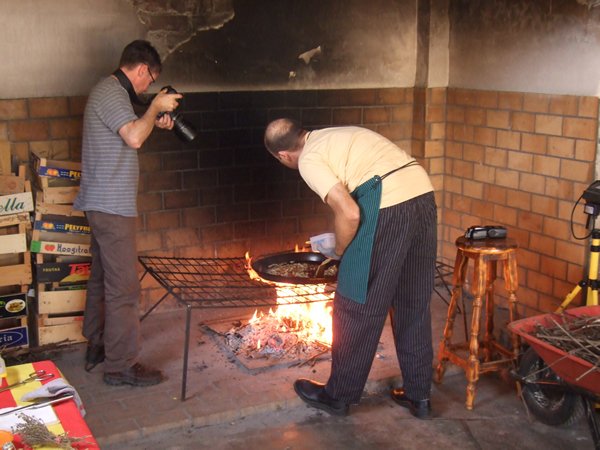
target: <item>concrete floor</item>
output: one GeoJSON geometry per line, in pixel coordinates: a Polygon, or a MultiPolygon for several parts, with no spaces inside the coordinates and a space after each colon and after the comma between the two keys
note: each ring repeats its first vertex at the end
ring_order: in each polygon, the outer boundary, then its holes
{"type": "MultiPolygon", "coordinates": [[[[184,328],[184,314],[182,310],[152,313],[142,324],[143,340],[142,362],[161,368],[170,379],[160,385],[144,388],[106,386],[103,382],[101,364],[89,374],[83,370],[84,345],[74,345],[48,355],[80,393],[87,410],[86,421],[103,449],[195,449],[200,448],[223,449],[425,449],[432,448],[491,449],[517,448],[522,449],[592,449],[593,444],[587,425],[583,420],[568,428],[547,426],[529,418],[509,379],[495,374],[483,375],[478,383],[474,411],[464,409],[466,381],[463,371],[450,365],[442,384],[433,386],[432,399],[434,418],[426,421],[416,419],[389,399],[389,387],[402,385],[388,325],[384,331],[379,357],[375,359],[362,403],[352,408],[349,417],[333,417],[308,407],[298,399],[292,388],[293,381],[300,376],[326,382],[330,366],[329,359],[318,362],[313,366],[291,367],[287,364],[249,369],[225,351],[216,338],[202,331],[201,322],[215,328],[229,326],[234,320],[250,318],[252,310],[212,310],[193,311],[188,380],[188,398],[182,402],[180,398],[184,328]]],[[[434,343],[436,351],[444,324],[447,305],[435,294],[432,300],[434,343]]],[[[460,318],[454,336],[462,337],[460,318]]]]}

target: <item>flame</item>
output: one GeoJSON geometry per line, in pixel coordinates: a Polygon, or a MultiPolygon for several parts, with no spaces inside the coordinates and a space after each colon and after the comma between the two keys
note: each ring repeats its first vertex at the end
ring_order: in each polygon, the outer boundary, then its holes
{"type": "Polygon", "coordinates": [[[253,315],[249,321],[249,323],[254,323],[258,321],[259,320],[258,311],[259,310],[255,310],[254,314],[253,315]]]}
{"type": "MultiPolygon", "coordinates": [[[[276,317],[280,325],[281,332],[295,332],[299,338],[307,342],[317,342],[330,346],[332,341],[332,308],[329,303],[333,294],[325,292],[326,284],[300,285],[268,282],[274,284],[277,294],[277,307],[274,312],[271,308],[267,316],[276,317]],[[311,303],[292,303],[300,297],[311,303]]],[[[247,251],[246,256],[248,274],[251,279],[264,281],[251,267],[251,259],[247,251]]],[[[255,311],[249,322],[254,323],[260,321],[263,314],[255,311]]],[[[257,344],[257,349],[260,349],[260,340],[257,344]]],[[[298,245],[294,251],[298,251],[298,245]]]]}
{"type": "Polygon", "coordinates": [[[291,329],[300,333],[302,338],[308,341],[316,341],[330,345],[332,340],[332,307],[327,304],[331,297],[325,294],[325,285],[320,284],[311,286],[309,295],[306,294],[307,289],[306,285],[302,286],[302,295],[314,303],[299,303],[289,304],[288,300],[299,294],[294,289],[294,285],[288,284],[279,284],[276,288],[278,299],[278,307],[274,313],[280,322],[286,325],[291,329]]]}

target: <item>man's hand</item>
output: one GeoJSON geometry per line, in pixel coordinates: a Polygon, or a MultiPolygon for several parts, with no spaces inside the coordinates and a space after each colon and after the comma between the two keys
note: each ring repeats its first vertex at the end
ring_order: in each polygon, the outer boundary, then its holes
{"type": "Polygon", "coordinates": [[[174,121],[173,120],[169,114],[163,114],[161,117],[156,119],[155,122],[155,126],[159,128],[164,129],[170,130],[172,129],[174,125],[174,121]]]}
{"type": "Polygon", "coordinates": [[[178,105],[178,100],[182,98],[182,94],[166,94],[167,90],[164,89],[156,95],[150,104],[143,116],[138,119],[128,123],[121,127],[119,134],[128,146],[139,149],[148,137],[155,126],[169,129],[173,127],[173,121],[168,114],[164,114],[161,118],[157,118],[160,112],[172,112],[178,105]]]}
{"type": "Polygon", "coordinates": [[[184,96],[180,93],[170,94],[167,93],[167,89],[163,89],[155,96],[151,103],[150,108],[155,110],[159,112],[170,112],[176,109],[179,105],[179,100],[184,96]]]}

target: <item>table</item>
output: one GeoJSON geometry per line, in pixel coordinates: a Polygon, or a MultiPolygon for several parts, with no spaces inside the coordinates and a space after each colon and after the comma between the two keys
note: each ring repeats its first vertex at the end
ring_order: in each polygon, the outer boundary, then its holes
{"type": "MultiPolygon", "coordinates": [[[[20,399],[23,394],[36,390],[44,384],[60,377],[64,378],[59,370],[52,361],[47,360],[38,362],[7,367],[7,378],[2,381],[1,388],[24,379],[33,371],[43,370],[56,376],[42,382],[34,381],[0,393],[0,408],[12,407],[30,404],[26,402],[21,402],[20,399]]],[[[73,444],[74,448],[82,450],[87,449],[100,449],[98,445],[80,412],[74,400],[72,399],[51,405],[60,422],[46,425],[50,431],[57,435],[67,432],[70,437],[86,437],[85,441],[73,444]]],[[[19,436],[15,437],[14,445],[18,448],[24,448],[19,436]]],[[[37,449],[50,449],[50,447],[37,447],[37,449]]]]}

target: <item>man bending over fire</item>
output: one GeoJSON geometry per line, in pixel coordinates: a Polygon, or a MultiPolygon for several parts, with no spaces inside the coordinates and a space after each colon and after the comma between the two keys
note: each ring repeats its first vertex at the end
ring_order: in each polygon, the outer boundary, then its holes
{"type": "Polygon", "coordinates": [[[305,378],[296,380],[294,388],[299,397],[310,405],[336,415],[347,415],[350,404],[358,404],[366,383],[388,312],[390,312],[396,350],[403,378],[403,387],[391,391],[392,398],[418,418],[428,418],[431,412],[430,399],[433,354],[431,331],[430,300],[433,289],[437,241],[436,222],[436,208],[432,185],[425,170],[408,154],[384,137],[367,129],[356,127],[340,127],[307,131],[295,120],[284,118],[271,122],[265,132],[264,142],[270,153],[286,167],[299,170],[302,178],[334,212],[335,248],[322,250],[325,256],[341,259],[333,311],[332,372],[326,385],[305,378]]]}

